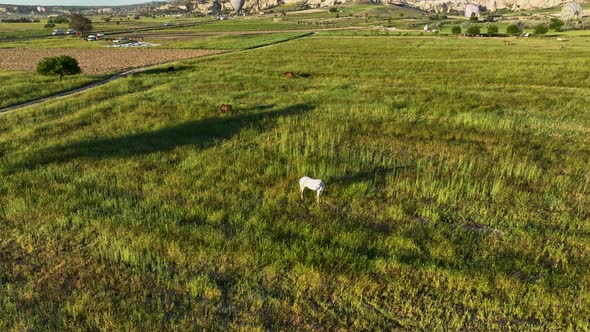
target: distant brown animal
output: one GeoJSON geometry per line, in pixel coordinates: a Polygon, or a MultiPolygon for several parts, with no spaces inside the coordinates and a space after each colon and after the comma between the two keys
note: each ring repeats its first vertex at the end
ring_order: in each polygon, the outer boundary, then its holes
{"type": "Polygon", "coordinates": [[[220,112],[223,113],[227,113],[232,111],[232,105],[226,104],[222,104],[219,108],[220,112]]]}
{"type": "Polygon", "coordinates": [[[167,68],[167,73],[175,72],[173,71],[175,70],[173,66],[171,66],[167,68]]]}
{"type": "Polygon", "coordinates": [[[504,40],[503,43],[504,41],[504,45],[510,45],[510,41],[508,40],[504,40]]]}
{"type": "Polygon", "coordinates": [[[294,72],[288,71],[289,72],[284,72],[283,75],[284,76],[287,78],[295,78],[295,76],[296,76],[294,72]]]}

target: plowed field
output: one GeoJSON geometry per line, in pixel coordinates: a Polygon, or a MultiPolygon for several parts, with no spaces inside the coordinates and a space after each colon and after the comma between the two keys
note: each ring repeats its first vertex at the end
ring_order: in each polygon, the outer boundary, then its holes
{"type": "Polygon", "coordinates": [[[199,50],[146,49],[37,49],[15,48],[13,49],[0,49],[0,69],[15,70],[35,71],[36,65],[42,58],[63,55],[68,55],[77,59],[83,72],[87,74],[97,74],[110,72],[149,65],[153,65],[165,62],[198,57],[218,53],[221,51],[199,50]]]}

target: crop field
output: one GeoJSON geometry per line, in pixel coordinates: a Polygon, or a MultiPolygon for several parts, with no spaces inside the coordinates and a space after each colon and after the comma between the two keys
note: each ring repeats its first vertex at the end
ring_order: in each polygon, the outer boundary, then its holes
{"type": "Polygon", "coordinates": [[[215,53],[215,51],[199,50],[145,49],[38,49],[23,48],[19,49],[0,49],[0,69],[9,70],[35,71],[37,64],[42,58],[63,55],[70,55],[78,60],[83,73],[94,74],[109,73],[131,68],[157,64],[165,62],[198,57],[215,53]]]}
{"type": "Polygon", "coordinates": [[[505,47],[501,40],[480,38],[361,36],[332,32],[301,38],[263,48],[180,61],[172,75],[156,70],[130,76],[89,91],[0,116],[0,330],[438,330],[585,330],[590,329],[590,112],[590,43],[586,37],[574,37],[564,44],[551,39],[520,39],[505,47]],[[303,174],[322,179],[328,188],[319,206],[309,191],[301,202],[297,182],[303,174]],[[218,113],[222,102],[234,105],[231,114],[218,113]],[[291,80],[281,73],[292,70],[299,75],[291,80]]]}

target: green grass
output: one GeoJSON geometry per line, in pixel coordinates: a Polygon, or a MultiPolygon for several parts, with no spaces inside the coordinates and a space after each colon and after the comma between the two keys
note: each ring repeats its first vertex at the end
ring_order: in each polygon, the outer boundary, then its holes
{"type": "Polygon", "coordinates": [[[83,75],[65,76],[61,79],[58,77],[37,75],[33,73],[14,71],[0,71],[0,81],[3,83],[0,86],[0,108],[6,107],[54,94],[59,92],[66,91],[94,82],[106,77],[106,75],[83,75]]]}
{"type": "Polygon", "coordinates": [[[508,48],[492,39],[367,37],[319,35],[270,47],[178,63],[174,74],[138,74],[71,98],[51,102],[0,117],[0,276],[1,330],[45,329],[166,330],[389,330],[397,327],[412,330],[587,330],[590,313],[590,175],[589,171],[590,91],[587,40],[574,38],[564,45],[541,39],[519,40],[508,48]],[[311,193],[300,203],[296,180],[303,175],[322,178],[327,186],[323,206],[316,206],[311,193]],[[233,114],[220,114],[216,108],[222,103],[234,104],[233,114]],[[284,78],[280,73],[289,70],[308,75],[295,79],[284,78]]]}
{"type": "Polygon", "coordinates": [[[243,50],[287,41],[293,39],[299,38],[306,35],[306,33],[273,33],[269,34],[254,34],[208,36],[201,38],[196,38],[192,40],[168,43],[161,47],[170,48],[210,49],[227,50],[243,50]]]}

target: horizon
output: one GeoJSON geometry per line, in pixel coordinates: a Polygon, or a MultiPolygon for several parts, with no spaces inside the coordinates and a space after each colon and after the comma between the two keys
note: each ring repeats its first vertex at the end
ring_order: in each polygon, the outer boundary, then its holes
{"type": "Polygon", "coordinates": [[[12,5],[35,6],[83,6],[87,7],[108,6],[115,6],[136,5],[146,3],[152,0],[103,0],[93,1],[89,5],[89,1],[77,0],[0,0],[0,5],[12,5]]]}

